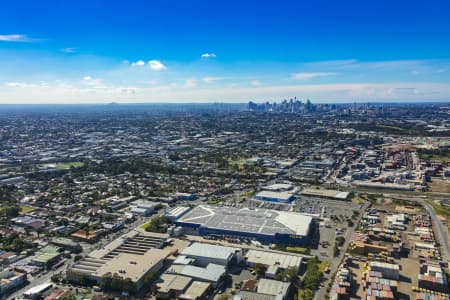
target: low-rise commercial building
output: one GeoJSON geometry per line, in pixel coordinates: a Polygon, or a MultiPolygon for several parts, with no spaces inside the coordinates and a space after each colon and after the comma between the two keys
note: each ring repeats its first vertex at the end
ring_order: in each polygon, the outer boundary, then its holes
{"type": "Polygon", "coordinates": [[[211,284],[214,288],[221,286],[224,273],[226,275],[226,267],[222,265],[219,265],[211,263],[205,267],[201,267],[190,265],[173,265],[168,269],[167,274],[176,274],[186,276],[202,282],[206,282],[211,284]]]}
{"type": "Polygon", "coordinates": [[[226,266],[228,266],[233,260],[236,264],[240,262],[242,258],[242,250],[238,248],[215,245],[200,243],[193,243],[193,244],[182,250],[180,254],[185,257],[190,258],[195,260],[195,264],[201,266],[206,266],[211,263],[226,266]]]}
{"type": "Polygon", "coordinates": [[[282,269],[286,269],[291,267],[299,269],[301,265],[302,261],[302,257],[293,255],[279,253],[273,252],[269,252],[251,249],[246,253],[245,258],[246,262],[250,267],[256,264],[260,264],[265,266],[268,268],[272,266],[277,266],[282,269]]]}
{"type": "Polygon", "coordinates": [[[156,294],[158,298],[174,299],[183,293],[187,288],[191,282],[192,278],[184,276],[171,274],[162,274],[156,284],[156,294]]]}
{"type": "Polygon", "coordinates": [[[206,282],[194,281],[183,294],[179,295],[178,298],[180,300],[200,300],[205,299],[211,288],[211,284],[206,282]]]}

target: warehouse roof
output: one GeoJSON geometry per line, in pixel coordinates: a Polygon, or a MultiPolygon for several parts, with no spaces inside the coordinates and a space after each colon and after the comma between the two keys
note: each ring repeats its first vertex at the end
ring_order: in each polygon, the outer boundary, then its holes
{"type": "Polygon", "coordinates": [[[35,262],[43,263],[45,264],[51,261],[60,255],[59,251],[60,249],[61,248],[51,246],[47,246],[37,251],[35,255],[32,259],[35,262]]]}
{"type": "Polygon", "coordinates": [[[263,190],[255,195],[255,198],[264,198],[277,199],[283,201],[287,201],[291,200],[294,196],[291,193],[287,192],[283,192],[269,191],[263,190]]]}
{"type": "Polygon", "coordinates": [[[302,261],[302,257],[291,255],[278,253],[270,252],[255,250],[249,250],[246,255],[247,261],[253,264],[260,264],[272,266],[273,265],[277,265],[282,268],[286,269],[290,267],[300,267],[302,261]]]}
{"type": "Polygon", "coordinates": [[[177,221],[180,223],[186,223],[193,224],[210,228],[241,232],[248,232],[263,235],[273,236],[278,233],[283,234],[307,235],[313,218],[300,213],[260,209],[256,209],[225,207],[216,207],[204,205],[199,205],[177,221]]]}
{"type": "Polygon", "coordinates": [[[210,282],[218,282],[220,278],[226,271],[225,266],[209,263],[205,268],[189,265],[185,266],[179,265],[172,265],[169,270],[169,272],[186,276],[210,282]]]}
{"type": "Polygon", "coordinates": [[[194,300],[198,299],[204,295],[206,293],[210,286],[210,284],[204,282],[194,281],[185,292],[185,293],[179,296],[179,299],[194,300]]]}
{"type": "Polygon", "coordinates": [[[343,192],[336,190],[320,189],[316,189],[306,188],[308,189],[304,189],[301,193],[301,195],[312,196],[323,197],[335,199],[340,200],[346,200],[348,197],[350,193],[348,192],[343,192]]]}
{"type": "Polygon", "coordinates": [[[160,277],[160,282],[157,283],[157,288],[158,292],[167,293],[168,293],[172,290],[180,291],[184,291],[190,283],[193,280],[189,277],[179,275],[169,274],[162,274],[160,277]]]}
{"type": "Polygon", "coordinates": [[[241,250],[237,248],[215,245],[199,243],[194,243],[181,251],[181,254],[185,256],[190,256],[205,257],[226,260],[230,258],[235,252],[241,250]]]}
{"type": "Polygon", "coordinates": [[[116,256],[105,263],[96,270],[96,274],[101,277],[105,274],[109,273],[113,274],[116,273],[120,275],[125,278],[129,278],[133,280],[133,281],[137,281],[143,277],[148,271],[163,260],[170,255],[170,251],[166,250],[158,249],[151,249],[144,254],[146,255],[139,255],[128,253],[120,253],[116,256]]]}
{"type": "Polygon", "coordinates": [[[284,191],[292,189],[294,187],[290,184],[281,183],[277,183],[265,187],[262,189],[269,191],[284,191]]]}
{"type": "Polygon", "coordinates": [[[262,294],[275,295],[273,296],[280,295],[286,295],[290,286],[290,283],[286,282],[284,282],[268,279],[263,278],[259,280],[257,288],[257,292],[262,294]]]}

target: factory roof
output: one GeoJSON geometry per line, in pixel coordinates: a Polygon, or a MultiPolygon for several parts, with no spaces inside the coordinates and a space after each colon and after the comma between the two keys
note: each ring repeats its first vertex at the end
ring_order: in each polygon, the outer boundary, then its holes
{"type": "Polygon", "coordinates": [[[235,252],[240,250],[237,248],[223,246],[199,243],[194,243],[186,248],[182,250],[180,254],[186,256],[190,256],[205,257],[226,260],[230,258],[235,252]]]}
{"type": "Polygon", "coordinates": [[[293,188],[293,186],[291,184],[277,183],[275,184],[274,184],[267,186],[262,189],[266,190],[271,191],[276,191],[289,190],[293,188]]]}
{"type": "Polygon", "coordinates": [[[263,235],[272,236],[278,233],[283,234],[307,235],[313,218],[300,213],[280,211],[260,209],[256,209],[225,207],[215,207],[204,205],[199,205],[177,221],[179,222],[193,224],[210,228],[241,232],[248,232],[263,235]]]}
{"type": "Polygon", "coordinates": [[[179,265],[172,265],[169,270],[169,272],[186,276],[210,282],[218,282],[220,278],[226,271],[225,266],[210,263],[205,267],[200,267],[189,265],[185,266],[179,265]]]}
{"type": "Polygon", "coordinates": [[[255,250],[249,250],[246,255],[247,261],[250,263],[267,265],[271,266],[273,265],[277,265],[280,267],[285,269],[291,267],[300,267],[302,261],[302,257],[291,255],[278,253],[270,252],[255,250]]]}
{"type": "Polygon", "coordinates": [[[257,292],[262,294],[275,295],[273,296],[280,295],[286,295],[290,286],[290,283],[286,282],[284,282],[268,279],[263,278],[259,280],[257,288],[257,292]]]}
{"type": "Polygon", "coordinates": [[[171,209],[165,213],[165,216],[169,218],[178,218],[191,209],[190,207],[186,207],[180,206],[171,209]]]}
{"type": "Polygon", "coordinates": [[[255,198],[266,198],[277,199],[283,201],[288,201],[292,199],[293,197],[293,195],[292,194],[288,192],[284,192],[270,191],[263,190],[255,195],[255,198]]]}
{"type": "Polygon", "coordinates": [[[31,288],[27,290],[24,294],[24,296],[33,296],[38,294],[44,291],[53,286],[53,284],[51,283],[45,283],[38,285],[31,288]]]}
{"type": "Polygon", "coordinates": [[[100,259],[107,255],[114,250],[124,243],[128,238],[131,238],[138,235],[139,233],[140,232],[134,230],[127,233],[112,241],[108,244],[104,246],[100,249],[95,250],[89,253],[89,257],[100,259]]]}
{"type": "Polygon", "coordinates": [[[164,293],[168,293],[172,290],[180,291],[184,291],[192,281],[192,278],[184,276],[171,274],[162,274],[160,277],[160,281],[156,284],[158,292],[164,293]]]}
{"type": "Polygon", "coordinates": [[[204,282],[194,281],[185,292],[185,293],[179,296],[179,299],[188,300],[194,300],[198,299],[206,293],[210,286],[210,284],[204,282]]]}
{"type": "Polygon", "coordinates": [[[146,255],[139,255],[128,253],[121,253],[109,260],[104,264],[99,267],[96,271],[96,274],[100,277],[108,273],[112,274],[117,273],[123,277],[132,279],[133,281],[137,281],[141,279],[148,271],[158,264],[163,260],[170,255],[170,251],[166,250],[158,249],[151,249],[144,254],[146,255]]]}
{"type": "Polygon", "coordinates": [[[350,193],[348,192],[343,192],[336,190],[320,189],[316,189],[306,188],[308,189],[304,189],[301,193],[301,195],[312,196],[323,197],[336,199],[341,200],[346,200],[348,197],[350,193]]]}

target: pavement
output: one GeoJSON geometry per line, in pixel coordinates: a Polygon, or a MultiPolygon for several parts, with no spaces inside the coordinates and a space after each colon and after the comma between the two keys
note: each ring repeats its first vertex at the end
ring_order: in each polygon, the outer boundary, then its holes
{"type": "MultiPolygon", "coordinates": [[[[359,225],[359,223],[363,214],[361,212],[357,219],[354,223],[354,227],[348,227],[344,236],[345,240],[344,244],[341,248],[340,254],[336,257],[331,258],[330,265],[329,264],[330,271],[327,276],[324,273],[324,278],[319,289],[315,294],[314,299],[319,300],[326,299],[327,289],[329,282],[332,278],[331,277],[337,270],[343,259],[347,249],[350,243],[351,238],[356,229],[359,225]]],[[[369,203],[365,201],[361,211],[365,211],[368,207],[369,203]]],[[[333,241],[329,241],[331,245],[329,247],[333,248],[335,240],[331,240],[333,241]]]]}

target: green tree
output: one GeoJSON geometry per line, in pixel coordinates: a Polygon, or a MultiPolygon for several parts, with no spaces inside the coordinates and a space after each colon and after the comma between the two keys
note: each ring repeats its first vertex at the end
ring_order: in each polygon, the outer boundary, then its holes
{"type": "Polygon", "coordinates": [[[0,209],[0,216],[9,218],[13,218],[18,216],[20,211],[20,207],[18,206],[5,206],[0,209]]]}

